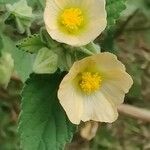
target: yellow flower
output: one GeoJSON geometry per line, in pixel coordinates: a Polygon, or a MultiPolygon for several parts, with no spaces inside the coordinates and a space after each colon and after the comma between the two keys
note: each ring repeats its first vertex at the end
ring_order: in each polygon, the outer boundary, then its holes
{"type": "Polygon", "coordinates": [[[90,120],[102,122],[112,122],[116,120],[118,116],[117,108],[124,100],[125,95],[129,90],[133,82],[131,77],[125,70],[125,66],[118,60],[116,56],[108,52],[104,52],[93,56],[88,57],[74,63],[68,74],[64,78],[61,83],[58,92],[58,97],[61,104],[69,118],[71,122],[75,124],[79,124],[81,120],[85,122],[90,120]]]}
{"type": "Polygon", "coordinates": [[[46,7],[44,13],[44,19],[47,31],[53,39],[59,42],[74,46],[82,46],[87,44],[94,40],[95,38],[99,36],[101,32],[105,29],[107,23],[106,19],[105,0],[47,0],[46,3],[46,7]]]}

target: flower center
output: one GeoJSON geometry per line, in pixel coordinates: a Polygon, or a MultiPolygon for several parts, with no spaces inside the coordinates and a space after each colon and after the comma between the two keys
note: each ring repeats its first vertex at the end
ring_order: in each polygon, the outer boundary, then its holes
{"type": "Polygon", "coordinates": [[[100,88],[102,80],[101,76],[97,73],[85,72],[83,73],[82,74],[80,84],[80,86],[82,90],[83,91],[87,94],[92,94],[90,93],[94,92],[100,88]]]}
{"type": "Polygon", "coordinates": [[[81,25],[82,27],[84,17],[83,16],[81,9],[77,8],[67,8],[69,9],[65,9],[61,15],[61,22],[70,32],[73,31],[73,32],[78,30],[81,25]]]}

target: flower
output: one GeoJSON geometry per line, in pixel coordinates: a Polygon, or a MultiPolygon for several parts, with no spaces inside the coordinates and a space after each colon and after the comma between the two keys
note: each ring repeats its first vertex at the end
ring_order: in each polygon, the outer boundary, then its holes
{"type": "Polygon", "coordinates": [[[46,7],[44,13],[44,19],[47,31],[53,39],[59,42],[74,46],[82,46],[87,44],[94,40],[95,38],[99,36],[101,32],[105,29],[107,22],[106,18],[107,18],[105,7],[105,0],[47,0],[46,3],[46,7]]]}
{"type": "Polygon", "coordinates": [[[125,66],[119,61],[115,55],[107,52],[106,52],[88,57],[74,63],[68,74],[64,78],[61,83],[58,92],[58,96],[60,103],[64,109],[71,122],[75,124],[79,124],[81,120],[85,122],[90,120],[102,122],[108,122],[110,123],[116,120],[118,116],[117,108],[124,100],[125,95],[129,90],[133,82],[131,77],[125,70],[125,66]]]}

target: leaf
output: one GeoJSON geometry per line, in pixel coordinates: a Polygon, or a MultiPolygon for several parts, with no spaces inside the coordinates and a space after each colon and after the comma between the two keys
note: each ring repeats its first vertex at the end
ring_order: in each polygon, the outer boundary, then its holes
{"type": "Polygon", "coordinates": [[[115,35],[116,31],[115,28],[111,27],[113,28],[109,28],[106,33],[103,39],[101,39],[100,43],[102,50],[103,51],[107,51],[108,53],[108,51],[112,53],[116,52],[115,51],[114,45],[115,35]]]}
{"type": "Polygon", "coordinates": [[[16,25],[18,30],[21,34],[23,33],[30,27],[33,20],[34,16],[32,12],[32,8],[29,6],[28,5],[26,0],[19,0],[19,1],[13,4],[7,4],[6,6],[8,13],[9,11],[10,16],[11,14],[15,16],[16,21],[16,25]]]}
{"type": "Polygon", "coordinates": [[[23,99],[22,100],[22,110],[20,118],[20,122],[19,131],[21,135],[21,143],[23,150],[62,150],[67,142],[70,142],[75,131],[75,125],[71,124],[69,120],[68,120],[64,111],[60,105],[57,98],[57,92],[59,84],[62,79],[63,75],[62,74],[44,75],[38,75],[32,74],[29,80],[27,81],[22,94],[23,99]]]}
{"type": "Polygon", "coordinates": [[[117,19],[120,17],[120,13],[124,10],[125,10],[126,7],[125,2],[127,0],[106,0],[106,6],[107,14],[108,28],[110,28],[115,24],[117,19]]]}
{"type": "Polygon", "coordinates": [[[51,50],[47,48],[43,48],[41,49],[40,49],[36,57],[33,67],[33,71],[38,74],[48,74],[53,73],[57,70],[58,62],[58,57],[56,53],[55,53],[51,50]]]}
{"type": "Polygon", "coordinates": [[[7,10],[13,14],[17,17],[26,18],[27,19],[28,18],[32,18],[33,16],[32,12],[32,8],[28,6],[27,1],[25,0],[20,0],[18,1],[12,5],[11,4],[7,4],[6,6],[7,10]]]}
{"type": "Polygon", "coordinates": [[[23,52],[17,49],[15,45],[15,42],[10,39],[10,38],[3,35],[3,42],[4,46],[2,50],[2,51],[9,52],[12,56],[13,60],[14,58],[15,68],[15,72],[16,70],[19,76],[23,82],[29,77],[29,75],[32,71],[32,67],[33,63],[34,55],[29,54],[25,52],[23,52]]]}
{"type": "Polygon", "coordinates": [[[116,31],[116,30],[115,26],[114,26],[117,20],[118,19],[119,19],[121,12],[126,8],[125,1],[127,0],[106,0],[106,4],[107,16],[107,27],[102,38],[101,38],[99,42],[100,42],[101,47],[102,51],[106,51],[113,52],[114,50],[114,42],[116,31]]]}
{"type": "Polygon", "coordinates": [[[45,47],[45,44],[42,42],[39,34],[35,34],[31,36],[24,39],[17,44],[17,47],[20,49],[30,53],[37,53],[38,51],[39,50],[43,47],[45,47]]]}

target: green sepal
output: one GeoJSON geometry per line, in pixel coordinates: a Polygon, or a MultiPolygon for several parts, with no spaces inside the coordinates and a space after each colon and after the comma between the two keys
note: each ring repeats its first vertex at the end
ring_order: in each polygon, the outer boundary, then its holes
{"type": "Polygon", "coordinates": [[[90,43],[82,47],[80,47],[82,51],[83,49],[83,53],[85,50],[85,54],[87,51],[87,55],[89,51],[89,56],[91,53],[91,55],[100,53],[101,51],[101,49],[99,45],[94,43],[95,42],[90,42],[90,43]]]}
{"type": "Polygon", "coordinates": [[[45,48],[40,49],[36,57],[35,61],[33,65],[33,71],[38,74],[49,74],[53,73],[57,70],[58,62],[58,57],[56,53],[55,53],[51,50],[45,47],[45,48]]]}
{"type": "Polygon", "coordinates": [[[61,43],[59,43],[51,38],[49,34],[46,30],[45,28],[41,28],[40,33],[41,41],[46,44],[47,47],[51,49],[53,49],[61,45],[59,44],[61,43]]]}

